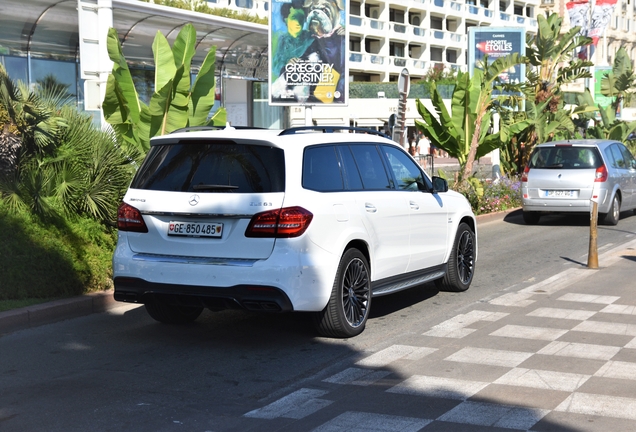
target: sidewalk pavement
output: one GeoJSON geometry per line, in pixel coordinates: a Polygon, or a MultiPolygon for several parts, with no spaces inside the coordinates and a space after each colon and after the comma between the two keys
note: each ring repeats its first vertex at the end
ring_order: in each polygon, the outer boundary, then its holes
{"type": "MultiPolygon", "coordinates": [[[[113,297],[113,290],[103,292],[93,293],[77,297],[59,300],[12,310],[0,312],[0,335],[16,331],[53,323],[95,313],[100,313],[124,304],[115,301],[113,297]]],[[[512,210],[476,216],[479,224],[501,220],[509,214],[519,209],[510,209],[512,210]]]]}

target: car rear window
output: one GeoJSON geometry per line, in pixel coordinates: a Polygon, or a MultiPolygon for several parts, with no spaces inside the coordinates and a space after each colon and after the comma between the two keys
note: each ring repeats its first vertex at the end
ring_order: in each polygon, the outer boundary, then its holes
{"type": "Polygon", "coordinates": [[[285,175],[283,150],[272,146],[240,144],[230,141],[186,140],[177,143],[153,145],[131,184],[131,188],[163,191],[186,192],[210,192],[255,193],[280,192],[284,191],[285,175]]]}
{"type": "Polygon", "coordinates": [[[558,169],[586,169],[597,168],[602,165],[602,160],[596,147],[552,146],[554,147],[537,147],[532,154],[529,163],[529,168],[558,169]]]}

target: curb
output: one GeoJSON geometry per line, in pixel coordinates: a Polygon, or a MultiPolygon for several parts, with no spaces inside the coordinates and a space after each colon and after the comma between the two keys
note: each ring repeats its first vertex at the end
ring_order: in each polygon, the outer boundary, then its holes
{"type": "Polygon", "coordinates": [[[476,216],[477,224],[481,224],[489,222],[504,220],[506,216],[512,213],[520,211],[523,208],[519,207],[503,211],[478,215],[476,216]]]}
{"type": "Polygon", "coordinates": [[[79,317],[95,313],[104,312],[118,305],[113,296],[114,291],[112,289],[107,291],[87,294],[82,296],[54,301],[12,310],[0,312],[0,335],[16,331],[53,323],[60,321],[79,317]]]}

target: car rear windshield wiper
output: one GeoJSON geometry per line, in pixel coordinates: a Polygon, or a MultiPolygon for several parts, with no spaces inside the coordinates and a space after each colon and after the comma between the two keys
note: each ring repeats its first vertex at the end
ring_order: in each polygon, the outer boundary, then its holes
{"type": "Polygon", "coordinates": [[[240,188],[238,186],[230,185],[225,185],[203,184],[199,184],[197,185],[193,185],[193,190],[198,191],[206,190],[207,191],[213,191],[232,190],[240,188]]]}
{"type": "Polygon", "coordinates": [[[564,164],[562,163],[554,163],[556,164],[549,165],[544,168],[563,168],[564,164]]]}

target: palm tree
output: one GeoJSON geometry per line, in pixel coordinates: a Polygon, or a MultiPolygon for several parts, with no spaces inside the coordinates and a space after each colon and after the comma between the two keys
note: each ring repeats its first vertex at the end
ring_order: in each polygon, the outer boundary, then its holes
{"type": "Polygon", "coordinates": [[[579,35],[580,27],[576,26],[563,34],[561,31],[563,18],[555,13],[545,16],[541,15],[537,16],[538,26],[538,31],[536,35],[528,35],[526,43],[526,55],[532,67],[528,69],[526,76],[528,82],[524,92],[529,102],[526,106],[529,110],[526,117],[529,121],[525,134],[524,141],[526,155],[538,141],[550,140],[556,136],[558,131],[569,131],[574,129],[573,124],[560,113],[563,107],[562,86],[584,78],[592,78],[588,68],[594,64],[589,61],[580,59],[573,54],[580,48],[591,44],[592,39],[588,37],[579,35]],[[536,112],[537,107],[541,107],[541,112],[536,112]],[[558,123],[550,125],[553,121],[558,123]]]}
{"type": "Polygon", "coordinates": [[[124,153],[117,143],[114,133],[103,132],[94,126],[90,117],[77,111],[76,107],[71,104],[66,91],[55,91],[50,87],[42,88],[38,85],[32,92],[23,84],[14,84],[4,72],[0,69],[0,105],[5,109],[3,133],[0,137],[0,153],[3,170],[0,174],[0,197],[11,211],[28,211],[45,219],[61,216],[72,218],[78,215],[86,215],[103,222],[114,223],[116,216],[116,209],[133,173],[131,161],[139,156],[124,153]]]}

